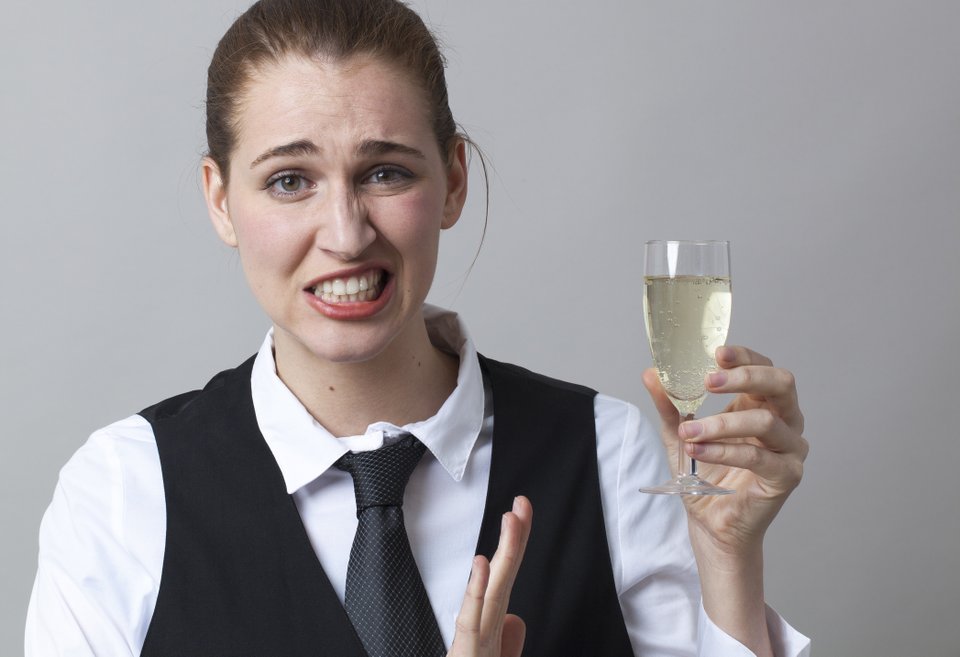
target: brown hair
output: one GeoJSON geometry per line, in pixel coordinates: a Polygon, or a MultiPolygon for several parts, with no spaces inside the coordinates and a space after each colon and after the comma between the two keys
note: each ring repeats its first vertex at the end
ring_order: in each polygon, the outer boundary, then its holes
{"type": "Polygon", "coordinates": [[[458,133],[450,110],[444,72],[445,62],[434,37],[415,12],[398,0],[259,0],[237,19],[220,40],[208,69],[206,112],[206,129],[209,155],[218,166],[225,184],[229,177],[229,159],[236,145],[239,104],[249,79],[259,66],[278,62],[288,55],[342,59],[357,55],[370,55],[392,63],[422,86],[427,100],[434,131],[442,156],[447,159],[458,133]]]}

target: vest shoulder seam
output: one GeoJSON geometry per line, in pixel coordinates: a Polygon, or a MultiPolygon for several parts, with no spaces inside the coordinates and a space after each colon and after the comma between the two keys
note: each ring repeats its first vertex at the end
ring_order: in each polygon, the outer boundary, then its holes
{"type": "Polygon", "coordinates": [[[478,354],[482,369],[497,369],[504,374],[520,377],[556,390],[564,391],[588,397],[592,399],[597,395],[597,391],[587,386],[566,381],[535,372],[518,365],[503,362],[478,354]]]}
{"type": "Polygon", "coordinates": [[[235,368],[224,370],[218,373],[201,389],[178,394],[161,401],[141,410],[138,414],[152,424],[156,421],[172,418],[184,411],[200,399],[232,382],[239,380],[249,381],[255,355],[235,368]]]}

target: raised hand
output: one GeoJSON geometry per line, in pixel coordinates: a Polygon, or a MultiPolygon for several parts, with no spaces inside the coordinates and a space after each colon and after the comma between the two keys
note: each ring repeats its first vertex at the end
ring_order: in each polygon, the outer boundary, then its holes
{"type": "Polygon", "coordinates": [[[706,481],[737,491],[731,495],[695,497],[685,496],[690,538],[699,569],[705,610],[716,624],[760,655],[771,654],[763,601],[763,535],[794,488],[799,484],[809,447],[803,434],[804,420],[798,404],[794,377],[789,371],[774,367],[770,359],[746,348],[725,346],[715,352],[720,370],[707,376],[707,390],[714,393],[738,393],[722,413],[680,424],[680,416],[663,389],[653,368],[644,372],[643,379],[661,417],[661,437],[674,465],[682,437],[684,450],[700,464],[699,473],[706,481]]]}
{"type": "Polygon", "coordinates": [[[739,393],[722,413],[679,424],[680,417],[660,385],[654,370],[644,372],[644,382],[650,392],[661,418],[662,438],[674,464],[681,437],[688,454],[699,461],[701,475],[710,482],[738,491],[732,496],[685,497],[693,526],[719,547],[732,551],[754,548],[761,542],[765,531],[790,493],[800,482],[809,444],[802,436],[805,421],[799,408],[794,377],[789,371],[774,367],[770,359],[746,348],[728,346],[717,349],[718,371],[707,376],[707,390],[714,393],[739,393]]]}
{"type": "Polygon", "coordinates": [[[532,506],[527,498],[520,496],[515,499],[512,511],[504,514],[498,547],[491,562],[481,555],[474,557],[472,570],[456,625],[456,632],[448,657],[520,657],[525,637],[525,625],[519,617],[507,612],[512,587],[521,563],[531,528],[532,506]]]}

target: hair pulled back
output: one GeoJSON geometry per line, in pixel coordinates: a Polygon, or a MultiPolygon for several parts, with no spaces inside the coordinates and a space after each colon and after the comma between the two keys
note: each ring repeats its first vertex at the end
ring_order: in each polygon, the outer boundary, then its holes
{"type": "Polygon", "coordinates": [[[341,60],[358,55],[370,55],[398,67],[421,85],[426,96],[434,131],[441,154],[445,159],[458,132],[450,110],[444,72],[445,62],[434,37],[414,11],[398,0],[259,0],[237,19],[220,40],[208,69],[206,108],[206,131],[209,155],[218,166],[225,184],[229,176],[229,159],[236,145],[239,105],[250,78],[259,67],[277,63],[291,55],[341,60]]]}

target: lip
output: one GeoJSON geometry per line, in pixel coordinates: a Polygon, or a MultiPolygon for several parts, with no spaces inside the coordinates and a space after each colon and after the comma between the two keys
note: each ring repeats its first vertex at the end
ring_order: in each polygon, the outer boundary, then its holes
{"type": "Polygon", "coordinates": [[[395,277],[388,268],[380,264],[374,263],[342,270],[317,278],[305,287],[303,291],[310,306],[328,318],[339,320],[359,320],[368,318],[380,312],[390,302],[396,287],[395,277]],[[312,288],[324,281],[339,278],[346,278],[367,272],[373,270],[382,270],[387,275],[387,281],[378,298],[372,301],[360,301],[331,304],[325,302],[313,293],[312,288]]]}

